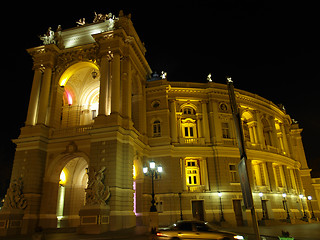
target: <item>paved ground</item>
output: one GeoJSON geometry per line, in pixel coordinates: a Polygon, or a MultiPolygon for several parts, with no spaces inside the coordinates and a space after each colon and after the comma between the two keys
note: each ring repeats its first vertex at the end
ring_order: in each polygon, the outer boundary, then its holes
{"type": "MultiPolygon", "coordinates": [[[[99,235],[80,235],[74,232],[68,233],[46,233],[43,240],[109,240],[113,239],[120,240],[124,240],[128,239],[135,240],[152,240],[154,239],[150,234],[146,233],[145,229],[141,228],[112,232],[110,232],[99,235]]],[[[269,226],[261,226],[259,227],[262,240],[275,240],[279,238],[276,236],[281,236],[281,230],[288,231],[292,237],[296,240],[320,240],[320,223],[314,223],[310,224],[283,225],[269,226]]],[[[234,228],[223,228],[223,229],[245,235],[247,240],[254,240],[253,229],[250,227],[238,227],[234,228]]],[[[15,237],[10,237],[0,238],[2,240],[39,240],[30,236],[17,236],[15,237]]]]}

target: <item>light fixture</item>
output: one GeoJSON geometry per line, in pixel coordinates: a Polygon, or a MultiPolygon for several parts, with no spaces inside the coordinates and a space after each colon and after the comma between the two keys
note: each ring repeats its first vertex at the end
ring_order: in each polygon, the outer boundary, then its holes
{"type": "Polygon", "coordinates": [[[143,172],[145,175],[148,171],[148,167],[143,167],[143,172]]]}
{"type": "Polygon", "coordinates": [[[303,197],[303,195],[301,194],[299,194],[299,198],[302,199],[303,197]]]}
{"type": "Polygon", "coordinates": [[[155,168],[155,162],[153,161],[152,160],[149,164],[150,168],[153,169],[155,168]]]}
{"type": "Polygon", "coordinates": [[[91,74],[93,79],[97,79],[96,78],[98,74],[94,69],[93,72],[91,74]]]}
{"type": "Polygon", "coordinates": [[[158,166],[158,171],[160,174],[163,170],[162,166],[158,166]]]}
{"type": "Polygon", "coordinates": [[[312,200],[312,196],[308,196],[308,200],[312,200]]]}
{"type": "Polygon", "coordinates": [[[283,198],[286,198],[286,193],[284,193],[282,194],[283,198]]]}
{"type": "Polygon", "coordinates": [[[218,196],[221,197],[222,197],[222,193],[220,192],[218,192],[218,196]]]}
{"type": "Polygon", "coordinates": [[[261,197],[262,199],[263,193],[261,192],[259,192],[259,197],[261,197]]]}

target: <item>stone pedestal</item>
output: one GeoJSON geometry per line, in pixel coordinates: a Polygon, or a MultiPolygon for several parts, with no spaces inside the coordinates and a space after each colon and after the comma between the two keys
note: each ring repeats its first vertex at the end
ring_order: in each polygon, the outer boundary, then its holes
{"type": "Polygon", "coordinates": [[[159,223],[158,212],[150,212],[149,215],[149,232],[153,233],[157,233],[156,232],[158,228],[159,223]]]}
{"type": "Polygon", "coordinates": [[[0,213],[0,236],[16,235],[21,233],[22,223],[24,212],[23,210],[19,209],[12,209],[8,210],[2,210],[0,213]]]}
{"type": "Polygon", "coordinates": [[[94,205],[90,206],[85,206],[79,211],[80,221],[80,225],[78,229],[78,233],[83,234],[98,234],[109,231],[109,223],[110,207],[108,206],[97,205],[94,205]]]}

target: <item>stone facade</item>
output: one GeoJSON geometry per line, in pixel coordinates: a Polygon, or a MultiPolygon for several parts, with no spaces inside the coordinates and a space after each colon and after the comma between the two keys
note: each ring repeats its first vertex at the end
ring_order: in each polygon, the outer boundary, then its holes
{"type": "MultiPolygon", "coordinates": [[[[34,62],[34,77],[26,122],[18,139],[14,140],[17,145],[11,181],[21,181],[21,191],[18,197],[26,200],[19,208],[8,207],[0,211],[0,235],[32,232],[38,226],[45,228],[78,227],[80,233],[96,233],[133,227],[137,225],[148,225],[151,196],[151,179],[143,174],[142,170],[152,159],[163,167],[163,173],[155,179],[155,195],[160,225],[167,225],[179,219],[200,219],[213,222],[220,222],[222,215],[229,224],[241,225],[250,223],[249,212],[244,209],[237,168],[239,154],[226,85],[212,82],[204,83],[168,82],[164,73],[162,79],[153,74],[145,58],[146,51],[133,26],[130,17],[120,12],[118,17],[110,15],[95,19],[95,23],[85,24],[73,29],[59,30],[43,46],[27,49],[34,62]],[[88,191],[95,196],[96,201],[88,201],[88,191]],[[97,199],[107,191],[111,194],[106,198],[97,199]],[[90,181],[96,181],[98,188],[91,187],[90,181]],[[96,174],[91,180],[88,169],[96,174]]],[[[309,214],[310,202],[306,202],[305,196],[312,196],[314,214],[319,215],[316,195],[305,156],[298,124],[281,108],[260,96],[241,90],[236,90],[237,101],[240,107],[249,163],[249,174],[259,220],[265,213],[265,219],[286,219],[283,203],[287,203],[291,219],[301,219],[304,209],[309,214]],[[305,195],[301,200],[299,194],[305,195]]],[[[9,190],[5,201],[9,201],[9,190]]]]}

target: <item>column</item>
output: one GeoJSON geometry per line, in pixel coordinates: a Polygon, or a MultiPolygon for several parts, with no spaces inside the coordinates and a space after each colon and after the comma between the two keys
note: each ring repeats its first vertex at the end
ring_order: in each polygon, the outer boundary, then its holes
{"type": "Polygon", "coordinates": [[[215,132],[215,144],[221,145],[222,143],[222,129],[221,122],[219,118],[218,108],[219,108],[218,102],[214,101],[212,101],[213,115],[213,121],[215,132]]]}
{"type": "Polygon", "coordinates": [[[111,85],[112,83],[111,89],[112,93],[111,94],[111,113],[119,113],[120,109],[120,54],[118,53],[114,53],[114,55],[112,63],[112,78],[111,85]]]}
{"type": "Polygon", "coordinates": [[[284,126],[284,124],[282,123],[280,123],[280,127],[282,134],[282,138],[284,146],[284,150],[287,156],[288,154],[289,156],[289,149],[287,137],[286,132],[284,126]]]}
{"type": "Polygon", "coordinates": [[[123,87],[122,94],[123,101],[122,108],[122,115],[126,118],[132,119],[131,118],[131,114],[132,90],[132,80],[131,65],[131,61],[129,57],[126,57],[125,61],[123,62],[124,68],[123,76],[123,80],[122,89],[123,87]]]}
{"type": "Polygon", "coordinates": [[[108,115],[107,109],[108,89],[109,84],[108,84],[110,81],[110,63],[108,60],[108,56],[106,55],[104,56],[102,56],[100,66],[100,79],[99,106],[98,115],[108,115]]]}
{"type": "Polygon", "coordinates": [[[259,143],[258,139],[257,126],[257,122],[254,121],[252,127],[253,129],[254,141],[257,145],[259,143]]]}
{"type": "Polygon", "coordinates": [[[171,133],[172,143],[176,143],[178,142],[177,133],[177,126],[176,109],[176,100],[172,99],[173,100],[169,100],[170,104],[170,123],[171,133]]]}
{"type": "Polygon", "coordinates": [[[206,101],[202,101],[202,116],[203,130],[206,144],[207,143],[211,142],[210,141],[210,134],[208,120],[207,106],[207,102],[206,101]]]}
{"type": "Polygon", "coordinates": [[[260,143],[263,150],[264,149],[266,148],[265,143],[263,129],[263,125],[261,121],[261,117],[259,112],[257,111],[255,111],[256,115],[257,125],[258,143],[260,143]]]}
{"type": "Polygon", "coordinates": [[[278,149],[280,148],[279,146],[279,142],[277,136],[277,132],[275,126],[275,121],[273,117],[270,117],[270,122],[272,130],[271,138],[272,136],[271,140],[273,144],[272,145],[278,149]]]}
{"type": "Polygon", "coordinates": [[[36,117],[38,108],[39,96],[41,79],[42,75],[42,72],[40,68],[35,68],[34,72],[34,76],[33,81],[31,93],[29,102],[28,111],[26,122],[26,125],[35,125],[36,121],[36,117]]]}
{"type": "Polygon", "coordinates": [[[48,107],[50,90],[51,80],[52,74],[52,70],[51,66],[46,66],[44,72],[41,87],[40,97],[39,106],[38,120],[37,123],[40,124],[46,124],[47,111],[48,107]]]}

